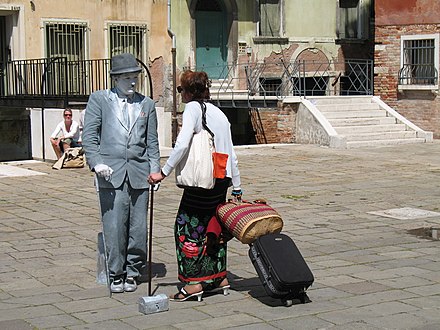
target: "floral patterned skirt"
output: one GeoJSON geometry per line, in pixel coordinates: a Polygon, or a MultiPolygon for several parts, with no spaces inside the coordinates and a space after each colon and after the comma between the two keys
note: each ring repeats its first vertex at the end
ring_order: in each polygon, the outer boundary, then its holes
{"type": "Polygon", "coordinates": [[[230,179],[226,178],[221,180],[217,179],[215,187],[211,190],[199,189],[185,189],[182,198],[179,208],[174,229],[178,267],[178,277],[180,281],[186,284],[213,284],[220,283],[226,276],[227,243],[217,243],[214,249],[206,249],[206,234],[208,223],[215,214],[218,204],[223,203],[226,199],[227,190],[230,184],[230,179]]]}

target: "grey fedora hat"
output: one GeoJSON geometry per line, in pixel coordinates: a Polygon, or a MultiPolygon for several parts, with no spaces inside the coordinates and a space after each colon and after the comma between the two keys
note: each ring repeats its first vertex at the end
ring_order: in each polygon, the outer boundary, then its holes
{"type": "Polygon", "coordinates": [[[132,54],[126,53],[122,53],[124,54],[119,54],[112,57],[111,60],[111,67],[110,74],[113,75],[125,73],[139,72],[143,70],[142,69],[138,64],[136,59],[132,54]]]}

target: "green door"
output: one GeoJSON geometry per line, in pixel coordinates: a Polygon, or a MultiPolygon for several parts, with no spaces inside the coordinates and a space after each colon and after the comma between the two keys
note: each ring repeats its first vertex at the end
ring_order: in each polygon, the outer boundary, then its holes
{"type": "Polygon", "coordinates": [[[227,39],[225,31],[225,17],[223,11],[196,11],[196,60],[197,70],[205,71],[211,79],[225,78],[227,72],[226,67],[227,60],[226,45],[227,39]]]}

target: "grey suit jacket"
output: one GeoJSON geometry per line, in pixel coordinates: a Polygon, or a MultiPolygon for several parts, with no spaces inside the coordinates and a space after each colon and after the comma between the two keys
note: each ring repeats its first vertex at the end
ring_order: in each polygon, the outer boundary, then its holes
{"type": "Polygon", "coordinates": [[[124,125],[122,110],[119,105],[117,94],[110,90],[101,90],[90,94],[85,113],[83,134],[82,138],[87,162],[92,170],[98,164],[106,164],[114,170],[111,180],[107,182],[102,178],[98,178],[99,186],[103,188],[117,188],[122,185],[124,178],[127,173],[132,188],[141,189],[150,187],[147,181],[149,173],[155,173],[160,171],[160,155],[157,131],[157,118],[154,100],[137,93],[134,97],[134,109],[130,127],[124,125]]]}

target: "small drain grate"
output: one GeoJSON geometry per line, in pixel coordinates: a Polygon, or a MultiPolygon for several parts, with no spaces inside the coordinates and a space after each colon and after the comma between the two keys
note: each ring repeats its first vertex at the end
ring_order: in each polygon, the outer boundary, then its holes
{"type": "Polygon", "coordinates": [[[435,240],[440,240],[439,236],[440,230],[440,228],[426,227],[422,227],[420,228],[416,228],[408,230],[407,231],[409,234],[414,235],[421,238],[435,240]]]}

